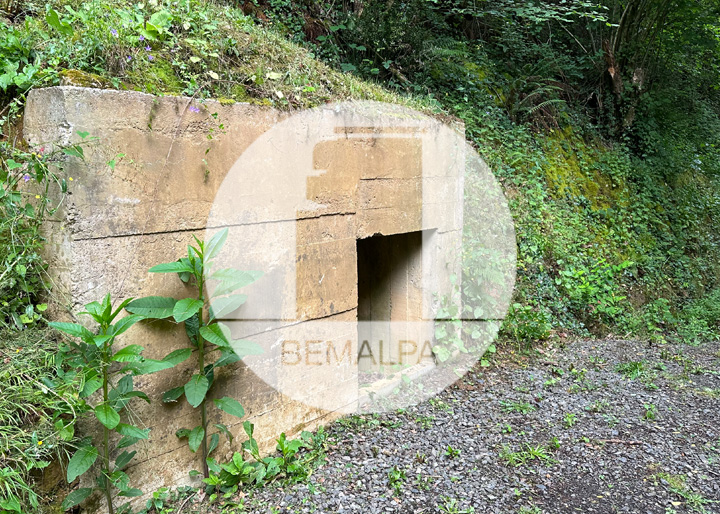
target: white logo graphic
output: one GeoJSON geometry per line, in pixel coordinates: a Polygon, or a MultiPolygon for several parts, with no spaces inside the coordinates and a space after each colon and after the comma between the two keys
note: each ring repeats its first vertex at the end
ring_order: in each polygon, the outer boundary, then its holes
{"type": "Polygon", "coordinates": [[[235,339],[249,339],[263,346],[264,354],[243,358],[246,367],[291,400],[324,410],[347,413],[389,410],[414,404],[441,391],[469,369],[494,339],[506,313],[515,280],[515,237],[511,218],[502,190],[481,158],[457,130],[430,117],[400,106],[371,102],[331,104],[291,116],[271,128],[247,148],[228,173],[216,197],[208,221],[206,239],[225,226],[229,229],[228,239],[214,266],[263,271],[263,277],[242,291],[249,296],[245,305],[224,320],[235,339]]]}

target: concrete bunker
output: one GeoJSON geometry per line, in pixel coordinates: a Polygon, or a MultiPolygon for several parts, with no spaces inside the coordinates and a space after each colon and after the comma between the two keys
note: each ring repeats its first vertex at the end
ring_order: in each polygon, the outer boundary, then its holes
{"type": "MultiPolygon", "coordinates": [[[[184,298],[185,286],[175,277],[147,273],[152,265],[177,259],[194,236],[228,226],[231,240],[226,256],[235,268],[265,271],[263,278],[243,291],[251,299],[227,320],[235,337],[248,337],[265,347],[265,354],[229,367],[216,394],[237,398],[255,425],[259,443],[268,451],[281,431],[291,436],[349,412],[357,412],[364,398],[359,373],[394,371],[394,365],[363,363],[358,354],[365,339],[379,351],[379,341],[408,358],[414,352],[415,364],[432,365],[432,358],[423,347],[434,324],[436,295],[452,294],[450,277],[460,272],[464,152],[457,133],[442,124],[399,107],[383,111],[373,104],[321,107],[300,118],[258,106],[207,101],[188,111],[192,99],[73,87],[53,87],[30,92],[25,113],[24,136],[31,145],[78,142],[78,131],[88,132],[100,141],[87,149],[85,162],[68,162],[72,193],[51,222],[47,251],[57,302],[71,314],[108,291],[116,298],[158,295],[184,298]],[[225,131],[208,143],[207,132],[222,122],[225,131]],[[120,153],[126,154],[112,169],[106,163],[120,153]]],[[[178,429],[194,425],[196,413],[185,404],[162,404],[162,393],[188,382],[196,363],[187,361],[187,367],[137,378],[154,403],[138,406],[136,414],[151,431],[151,440],[126,472],[148,490],[189,482],[187,471],[198,466],[198,457],[173,435],[178,429]]],[[[183,327],[167,322],[141,324],[120,343],[144,345],[146,356],[157,359],[188,345],[183,327]]],[[[220,414],[211,422],[227,424],[235,435],[242,434],[241,420],[220,414]]],[[[218,460],[233,454],[241,440],[218,447],[218,460]]]]}

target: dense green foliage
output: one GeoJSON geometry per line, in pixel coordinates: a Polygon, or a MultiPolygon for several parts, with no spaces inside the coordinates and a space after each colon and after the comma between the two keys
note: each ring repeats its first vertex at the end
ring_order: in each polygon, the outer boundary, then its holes
{"type": "Polygon", "coordinates": [[[68,187],[61,163],[69,156],[83,157],[83,147],[79,145],[29,152],[24,149],[17,138],[14,123],[18,116],[20,102],[16,99],[6,106],[0,123],[6,130],[4,139],[0,140],[0,263],[0,387],[3,394],[0,412],[0,514],[37,511],[43,499],[30,479],[31,475],[48,466],[52,461],[64,458],[77,442],[75,436],[75,424],[83,405],[77,394],[81,384],[76,378],[65,374],[56,339],[52,332],[43,327],[42,316],[48,306],[43,300],[48,290],[44,263],[40,255],[44,241],[41,228],[42,222],[56,210],[68,187]]]}
{"type": "Polygon", "coordinates": [[[515,219],[519,254],[517,299],[504,326],[507,337],[521,342],[546,337],[553,331],[568,333],[615,333],[655,336],[677,335],[688,341],[718,337],[714,289],[718,288],[718,191],[720,115],[718,72],[720,64],[720,8],[711,1],[606,1],[601,3],[503,0],[472,2],[457,0],[364,1],[311,3],[276,0],[267,3],[264,14],[319,57],[337,67],[403,92],[429,96],[465,122],[467,136],[478,148],[504,186],[515,219]]]}
{"type": "Polygon", "coordinates": [[[8,115],[0,119],[0,125],[10,128],[8,138],[0,141],[0,239],[3,243],[0,247],[0,327],[21,329],[38,321],[47,307],[46,303],[39,303],[39,295],[48,291],[44,264],[39,254],[44,241],[41,231],[42,222],[56,211],[67,189],[67,182],[63,170],[63,161],[67,156],[82,157],[84,148],[80,145],[29,152],[17,145],[17,136],[12,129],[13,120],[18,114],[18,102],[14,101],[6,107],[8,115]]]}

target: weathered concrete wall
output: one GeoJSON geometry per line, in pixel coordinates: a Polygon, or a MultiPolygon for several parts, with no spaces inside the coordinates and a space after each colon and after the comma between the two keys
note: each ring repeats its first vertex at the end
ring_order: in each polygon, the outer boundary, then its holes
{"type": "MultiPolygon", "coordinates": [[[[85,148],[85,162],[68,162],[69,195],[49,226],[47,250],[57,303],[71,314],[110,291],[115,299],[156,295],[182,297],[191,294],[175,275],[148,274],[150,266],[179,258],[194,235],[202,236],[214,201],[224,179],[246,149],[288,115],[248,104],[194,103],[188,98],[153,96],[139,93],[69,87],[57,87],[31,91],[25,113],[25,138],[32,145],[79,142],[78,130],[99,138],[85,148]],[[106,163],[121,153],[125,154],[113,169],[106,163]]],[[[313,151],[314,166],[325,173],[302,179],[309,199],[322,208],[293,211],[288,219],[257,219],[253,223],[273,222],[274,231],[253,231],[245,256],[272,278],[277,239],[284,226],[297,243],[293,289],[277,274],[279,292],[291,291],[292,308],[278,316],[284,326],[296,326],[298,321],[324,319],[352,322],[358,320],[358,286],[357,239],[379,234],[386,235],[433,230],[432,245],[459,250],[461,220],[453,217],[442,227],[422,212],[457,212],[458,190],[449,190],[442,174],[423,178],[420,161],[428,159],[413,140],[338,139],[317,145],[313,151]],[[426,195],[431,187],[439,191],[435,204],[426,195]]],[[[142,425],[152,428],[150,443],[142,446],[128,473],[148,493],[159,487],[189,483],[188,469],[200,469],[200,462],[174,434],[177,429],[196,426],[198,415],[184,402],[168,405],[160,403],[163,392],[186,383],[196,363],[191,359],[182,368],[136,378],[136,385],[150,395],[153,404],[135,403],[134,412],[142,425]]],[[[242,362],[224,369],[216,379],[217,396],[228,395],[242,402],[264,449],[272,449],[280,431],[292,435],[337,417],[337,413],[297,403],[268,385],[242,362]]],[[[423,266],[412,260],[390,284],[395,292],[392,318],[427,318],[430,307],[418,292],[423,266]]],[[[120,344],[134,342],[145,345],[147,357],[159,358],[188,344],[182,327],[168,322],[144,323],[131,330],[120,344]]],[[[268,174],[267,183],[268,203],[282,197],[284,190],[298,185],[268,174]]],[[[458,261],[445,264],[446,275],[434,278],[434,293],[450,292],[446,277],[457,272],[458,261]]],[[[249,290],[248,319],[262,319],[253,306],[253,297],[261,307],[265,284],[249,290]]],[[[224,422],[239,436],[240,420],[213,412],[209,424],[224,422]]],[[[232,446],[223,442],[216,457],[220,460],[238,449],[242,436],[232,446]]],[[[342,335],[353,342],[353,351],[357,353],[357,333],[342,335]]],[[[333,385],[331,381],[318,385],[317,395],[333,385]]],[[[232,228],[246,230],[252,224],[232,228]]]]}

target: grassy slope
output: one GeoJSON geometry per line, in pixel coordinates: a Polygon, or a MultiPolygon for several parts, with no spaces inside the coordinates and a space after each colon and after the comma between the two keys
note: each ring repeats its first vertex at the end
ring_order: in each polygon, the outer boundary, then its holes
{"type": "Polygon", "coordinates": [[[23,13],[10,28],[1,27],[6,55],[21,56],[38,70],[21,86],[56,84],[64,77],[82,82],[62,70],[75,69],[96,74],[105,79],[93,82],[93,77],[85,77],[89,84],[101,84],[107,87],[130,88],[157,94],[180,94],[258,102],[280,108],[305,108],[326,102],[351,98],[406,103],[421,107],[423,102],[399,96],[380,87],[334,70],[316,60],[304,49],[273,32],[259,28],[238,9],[194,0],[175,2],[139,4],[127,1],[109,2],[99,1],[49,2],[61,19],[61,28],[49,27],[43,7],[23,13]],[[156,30],[145,26],[158,11],[163,15],[152,20],[157,23],[156,30]]]}

